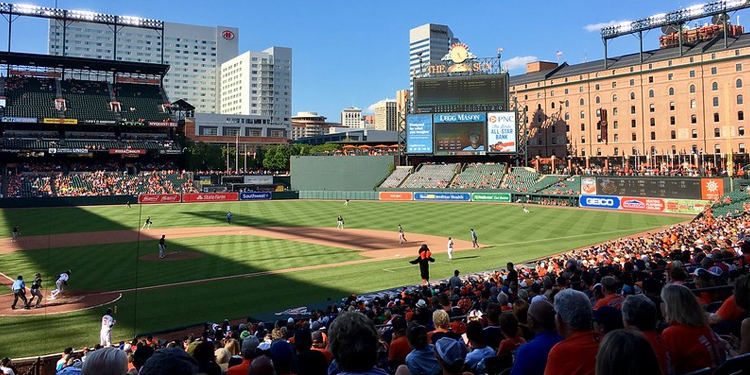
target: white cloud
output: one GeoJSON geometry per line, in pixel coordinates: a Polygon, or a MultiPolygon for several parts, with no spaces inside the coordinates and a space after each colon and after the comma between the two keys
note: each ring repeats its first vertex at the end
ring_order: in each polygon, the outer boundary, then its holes
{"type": "Polygon", "coordinates": [[[615,21],[613,20],[608,22],[600,23],[586,25],[585,24],[584,29],[589,32],[599,32],[602,28],[614,26],[624,23],[627,23],[631,21],[615,21]]]}
{"type": "Polygon", "coordinates": [[[521,68],[525,68],[527,64],[531,62],[538,61],[538,58],[535,56],[516,56],[502,62],[503,66],[509,70],[513,70],[521,68]]]}
{"type": "Polygon", "coordinates": [[[363,111],[364,114],[373,115],[375,110],[375,106],[378,102],[383,101],[396,101],[394,100],[396,99],[386,98],[370,105],[364,110],[363,111]]]}

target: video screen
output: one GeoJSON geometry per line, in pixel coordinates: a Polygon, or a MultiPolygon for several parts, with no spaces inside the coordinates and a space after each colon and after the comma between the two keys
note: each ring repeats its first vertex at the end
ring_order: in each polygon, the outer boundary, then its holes
{"type": "Polygon", "coordinates": [[[508,96],[507,75],[487,75],[485,76],[462,76],[416,79],[414,85],[414,107],[416,113],[479,112],[483,112],[507,110],[508,96]]]}
{"type": "Polygon", "coordinates": [[[487,150],[486,133],[486,113],[449,113],[434,115],[433,123],[435,144],[434,149],[434,155],[485,155],[487,150]]]}

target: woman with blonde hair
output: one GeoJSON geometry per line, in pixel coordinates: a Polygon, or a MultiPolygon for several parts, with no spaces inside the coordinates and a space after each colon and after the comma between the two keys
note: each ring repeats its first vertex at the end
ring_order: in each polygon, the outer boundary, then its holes
{"type": "Polygon", "coordinates": [[[677,374],[682,374],[708,367],[714,368],[725,361],[726,355],[718,337],[708,325],[708,316],[698,303],[693,293],[685,285],[669,284],[663,288],[661,295],[665,308],[665,320],[670,326],[664,330],[662,335],[677,374]]]}
{"type": "Polygon", "coordinates": [[[227,340],[224,346],[224,349],[228,350],[230,354],[230,356],[239,356],[241,353],[239,342],[235,339],[232,338],[227,340]]]}

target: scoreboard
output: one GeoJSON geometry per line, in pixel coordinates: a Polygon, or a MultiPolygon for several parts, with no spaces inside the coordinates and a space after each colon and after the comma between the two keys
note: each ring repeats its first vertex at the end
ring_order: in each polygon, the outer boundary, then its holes
{"type": "Polygon", "coordinates": [[[420,78],[415,80],[414,87],[414,108],[416,113],[482,112],[508,110],[508,79],[506,74],[501,75],[463,76],[428,78],[420,78]]]}
{"type": "Polygon", "coordinates": [[[642,178],[634,177],[630,178],[624,177],[596,177],[597,193],[603,195],[638,197],[670,198],[691,199],[702,199],[701,179],[673,178],[642,178]]]}

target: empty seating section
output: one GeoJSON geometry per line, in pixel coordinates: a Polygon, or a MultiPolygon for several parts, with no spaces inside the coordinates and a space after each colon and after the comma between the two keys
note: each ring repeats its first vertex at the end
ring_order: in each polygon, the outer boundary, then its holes
{"type": "Polygon", "coordinates": [[[553,175],[544,175],[529,188],[528,191],[533,192],[538,192],[556,183],[567,176],[553,175]]]}
{"type": "Polygon", "coordinates": [[[744,213],[746,208],[750,208],[750,196],[745,189],[740,190],[736,190],[728,193],[723,196],[712,206],[713,215],[714,217],[732,215],[744,213]]]}
{"type": "Polygon", "coordinates": [[[501,188],[508,189],[520,192],[529,192],[529,190],[539,178],[539,173],[533,169],[524,167],[513,167],[510,173],[506,174],[506,177],[501,185],[501,188]]]}
{"type": "Polygon", "coordinates": [[[418,171],[410,175],[400,187],[405,188],[417,188],[436,189],[448,187],[455,174],[456,170],[460,164],[456,163],[452,163],[448,164],[422,164],[418,170],[418,171]]]}
{"type": "Polygon", "coordinates": [[[380,187],[385,188],[395,188],[399,186],[408,177],[411,172],[412,168],[410,167],[397,167],[386,179],[381,185],[380,187]]]}
{"type": "Polygon", "coordinates": [[[113,86],[117,100],[121,103],[121,116],[124,121],[138,121],[142,120],[149,121],[168,121],[170,116],[164,112],[162,106],[165,102],[165,98],[162,97],[160,87],[156,85],[132,84],[119,83],[113,86]]]}
{"type": "Polygon", "coordinates": [[[536,192],[540,194],[551,195],[580,195],[580,176],[572,176],[564,177],[550,186],[541,190],[536,192]]]}
{"type": "Polygon", "coordinates": [[[7,98],[5,112],[5,116],[13,117],[56,118],[62,114],[55,108],[56,86],[54,79],[40,79],[31,77],[13,76],[5,79],[5,91],[7,98]]]}
{"type": "Polygon", "coordinates": [[[466,189],[498,189],[508,166],[504,163],[497,164],[493,163],[472,163],[466,165],[463,171],[454,178],[450,185],[451,188],[466,189]]]}
{"type": "Polygon", "coordinates": [[[169,139],[163,134],[152,134],[140,135],[130,134],[125,137],[133,139],[114,139],[113,134],[97,132],[87,133],[71,133],[67,139],[61,139],[51,134],[43,133],[37,134],[31,133],[27,134],[9,131],[3,134],[4,138],[4,142],[3,147],[17,149],[28,149],[33,150],[37,149],[60,148],[83,148],[93,151],[106,151],[110,149],[133,149],[156,150],[169,150],[180,148],[175,142],[169,139]]]}
{"type": "Polygon", "coordinates": [[[111,110],[110,105],[111,97],[106,82],[92,81],[80,81],[66,80],[61,83],[62,96],[66,101],[66,108],[65,117],[70,118],[75,118],[81,120],[107,120],[114,121],[119,120],[119,114],[111,110]]]}

